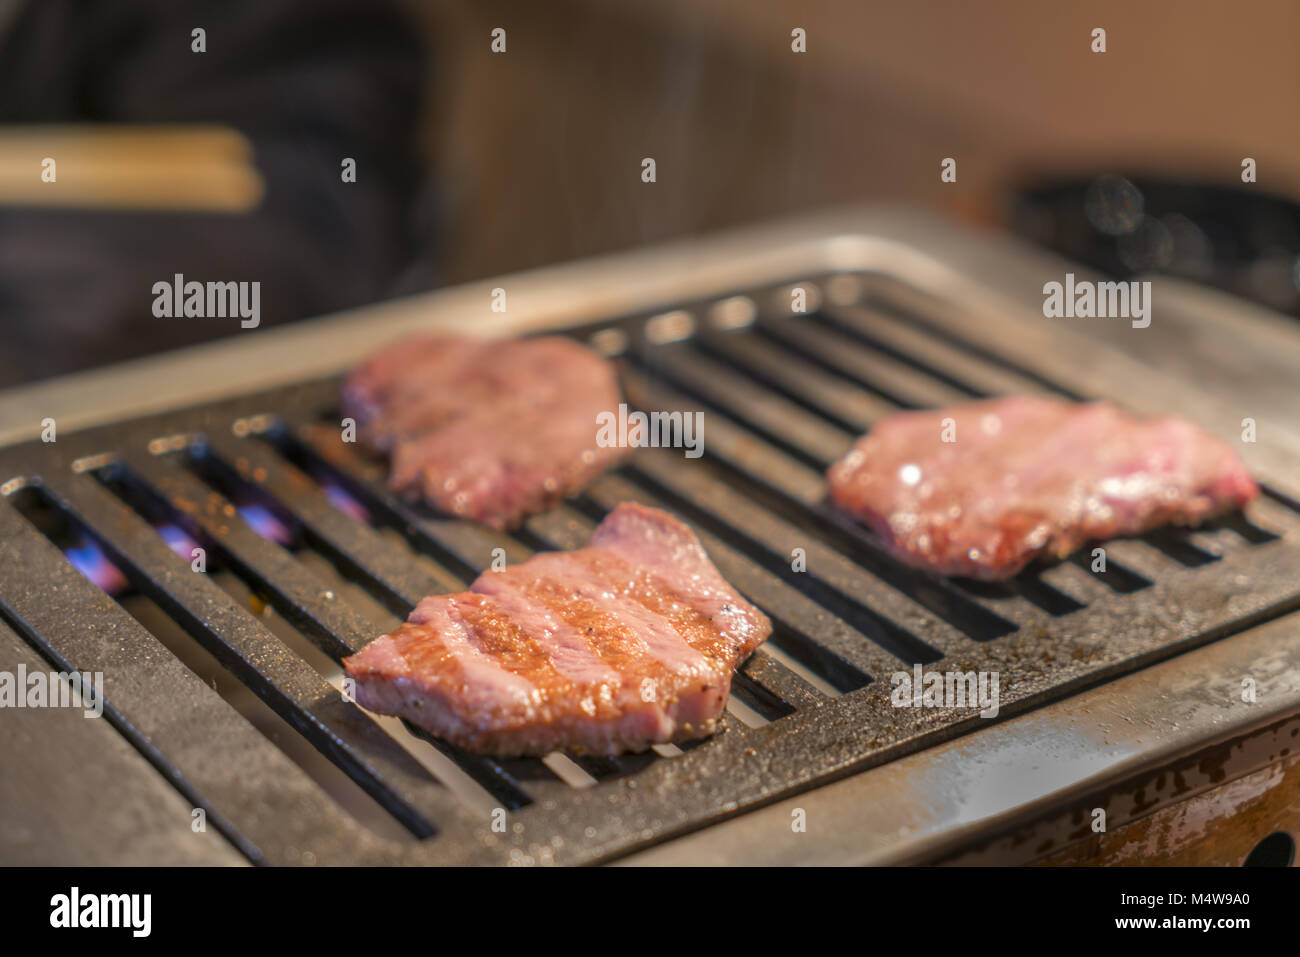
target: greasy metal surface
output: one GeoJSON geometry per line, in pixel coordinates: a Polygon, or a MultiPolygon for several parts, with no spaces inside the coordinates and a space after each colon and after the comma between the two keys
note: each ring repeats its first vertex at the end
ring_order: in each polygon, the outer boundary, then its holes
{"type": "MultiPolygon", "coordinates": [[[[1061,815],[1065,825],[1042,835],[1062,847],[1077,830],[1074,814],[1105,805],[1109,819],[1120,822],[1140,815],[1157,801],[1177,799],[1226,778],[1225,761],[1216,761],[1179,776],[1159,776],[1144,792],[1121,787],[1136,775],[1167,767],[1224,741],[1256,738],[1260,730],[1295,716],[1300,698],[1300,615],[1293,614],[1029,713],[983,729],[819,789],[777,802],[743,817],[624,858],[631,865],[771,865],[775,864],[894,865],[936,861],[991,838],[1014,841],[1020,827],[1039,815],[1061,815]],[[1241,677],[1256,681],[1256,701],[1242,701],[1241,677]],[[794,812],[801,811],[808,827],[800,833],[791,829],[794,812]]],[[[1266,760],[1277,759],[1280,748],[1295,748],[1294,738],[1278,742],[1266,760]]]]}
{"type": "MultiPolygon", "coordinates": [[[[208,821],[252,860],[295,864],[364,846],[364,832],[324,798],[315,785],[119,606],[75,570],[61,553],[6,502],[0,508],[0,599],[10,623],[62,671],[104,674],[105,716],[198,807],[207,809],[208,821]]],[[[57,741],[48,743],[51,760],[58,760],[57,741]]]]}
{"type": "MultiPolygon", "coordinates": [[[[26,708],[6,710],[0,741],[0,809],[0,864],[11,866],[91,865],[96,866],[190,865],[229,866],[247,863],[215,830],[193,831],[192,807],[103,717],[87,716],[84,709],[26,708]],[[48,758],[51,742],[58,744],[58,761],[48,758]]],[[[0,660],[7,671],[24,665],[28,675],[51,670],[47,663],[6,626],[0,622],[0,660]]]]}
{"type": "MultiPolygon", "coordinates": [[[[1102,842],[1123,844],[1127,860],[1117,859],[1114,863],[1160,864],[1162,855],[1175,849],[1180,841],[1192,837],[1189,832],[1167,834],[1171,847],[1159,840],[1131,844],[1117,837],[1129,824],[1174,810],[1177,816],[1201,823],[1207,803],[1197,806],[1196,798],[1207,799],[1208,804],[1217,804],[1228,794],[1235,794],[1239,800],[1256,794],[1259,783],[1282,783],[1288,765],[1300,760],[1300,714],[1292,714],[1253,732],[1194,751],[1159,769],[1145,771],[1102,792],[1092,792],[1066,809],[1025,822],[994,839],[976,843],[942,862],[946,864],[997,865],[1049,862],[1064,851],[1084,858],[1102,842]],[[1105,813],[1106,834],[1093,831],[1096,808],[1105,813]],[[1226,792],[1219,788],[1227,782],[1240,784],[1226,792]]],[[[1238,809],[1225,800],[1216,838],[1235,836],[1238,845],[1245,839],[1245,846],[1235,860],[1208,860],[1204,862],[1240,865],[1249,849],[1270,832],[1255,833],[1231,823],[1238,809]]]]}
{"type": "Polygon", "coordinates": [[[625,358],[630,398],[704,410],[706,456],[692,461],[671,450],[643,450],[619,473],[599,479],[577,500],[505,536],[435,516],[386,495],[382,469],[339,441],[333,379],[0,449],[0,475],[13,501],[0,503],[0,607],[16,629],[53,659],[106,673],[113,722],[251,859],[276,862],[581,863],[612,858],[987,725],[972,709],[891,707],[891,673],[912,669],[998,672],[1001,685],[1000,719],[1284,613],[1300,604],[1300,514],[1268,497],[1248,513],[1203,532],[1173,532],[1108,546],[1113,572],[1097,576],[1074,563],[1029,571],[1004,588],[940,580],[897,566],[868,534],[824,506],[820,471],[863,427],[900,404],[1050,385],[1043,375],[928,335],[908,337],[890,299],[897,284],[868,276],[866,302],[830,304],[814,317],[782,315],[762,289],[758,324],[661,346],[644,340],[642,315],[617,322],[632,342],[625,358]],[[598,782],[573,788],[539,761],[491,761],[440,748],[507,809],[504,833],[427,778],[286,646],[164,547],[141,515],[155,513],[180,524],[335,660],[374,637],[367,619],[318,579],[296,553],[252,532],[230,498],[246,493],[272,505],[301,541],[400,615],[427,590],[448,590],[488,566],[497,547],[516,561],[538,548],[574,547],[605,511],[626,498],[670,508],[695,527],[725,576],[775,620],[774,648],[844,694],[824,693],[762,648],[737,680],[736,695],[771,721],[754,728],[728,715],[724,733],[679,755],[579,762],[598,782]],[[385,842],[363,831],[170,656],[134,619],[77,574],[13,504],[24,482],[42,488],[43,501],[95,535],[132,581],[423,840],[385,842]],[[337,512],[315,481],[326,474],[349,489],[381,527],[392,529],[435,564],[417,573],[377,530],[337,512]],[[790,566],[794,548],[807,554],[807,571],[790,566]]]}

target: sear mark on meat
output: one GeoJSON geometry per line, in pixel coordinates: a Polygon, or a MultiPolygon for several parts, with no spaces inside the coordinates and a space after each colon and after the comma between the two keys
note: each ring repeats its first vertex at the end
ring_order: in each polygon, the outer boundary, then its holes
{"type": "Polygon", "coordinates": [[[377,639],[344,662],[360,705],[378,713],[399,715],[462,748],[497,756],[540,755],[559,748],[601,756],[643,750],[651,745],[698,738],[716,730],[736,667],[772,633],[770,621],[723,580],[690,528],[662,511],[626,502],[607,515],[581,550],[539,554],[521,564],[482,574],[465,593],[424,598],[399,630],[377,639]]]}

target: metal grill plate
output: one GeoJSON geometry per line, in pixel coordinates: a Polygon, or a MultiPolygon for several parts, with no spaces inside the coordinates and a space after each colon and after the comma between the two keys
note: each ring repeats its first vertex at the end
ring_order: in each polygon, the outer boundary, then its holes
{"type": "MultiPolygon", "coordinates": [[[[573,329],[580,339],[620,331],[627,392],[637,404],[705,410],[706,455],[696,462],[668,450],[645,450],[576,499],[505,536],[431,514],[387,495],[381,468],[338,440],[335,378],[0,449],[0,609],[9,624],[54,663],[104,673],[110,720],[251,860],[275,863],[585,863],[606,860],[945,740],[986,723],[971,709],[898,709],[889,704],[890,674],[921,664],[926,670],[998,672],[1002,719],[1300,607],[1300,514],[1280,490],[1239,516],[1198,532],[1174,531],[1106,545],[1114,572],[1096,576],[1073,561],[1024,573],[1004,589],[936,579],[893,563],[870,535],[826,506],[820,472],[863,429],[891,409],[990,394],[1077,389],[946,333],[934,307],[889,277],[851,276],[858,289],[804,317],[776,309],[789,286],[744,290],[758,305],[754,324],[712,323],[711,300],[679,304],[696,319],[694,335],[662,343],[652,314],[573,329]],[[728,714],[725,732],[678,755],[577,761],[597,782],[575,789],[538,761],[495,762],[438,747],[506,811],[504,818],[456,799],[258,619],[167,549],[149,519],[159,516],[181,524],[269,605],[336,660],[377,634],[372,622],[327,585],[293,552],[253,532],[230,498],[234,487],[263,496],[307,544],[399,617],[424,594],[453,589],[488,565],[497,547],[517,561],[539,548],[576,548],[605,511],[627,498],[669,508],[694,527],[723,574],[773,618],[777,655],[762,649],[743,667],[736,694],[771,721],[752,727],[728,714]],[[115,602],[75,571],[18,507],[30,495],[94,537],[130,580],[411,831],[408,842],[381,839],[358,825],[115,602]],[[319,484],[328,478],[365,506],[377,528],[340,512],[319,484]],[[390,529],[432,561],[416,569],[379,529],[390,529]],[[795,547],[808,554],[807,573],[789,567],[795,547]]],[[[822,295],[846,281],[842,274],[805,280],[822,295]]]]}

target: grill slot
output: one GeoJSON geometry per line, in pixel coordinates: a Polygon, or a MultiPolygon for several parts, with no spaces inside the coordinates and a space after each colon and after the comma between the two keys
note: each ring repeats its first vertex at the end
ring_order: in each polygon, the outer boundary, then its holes
{"type": "Polygon", "coordinates": [[[738,675],[733,681],[726,709],[729,718],[735,718],[749,728],[760,728],[768,724],[774,719],[794,713],[794,709],[777,697],[768,693],[760,685],[748,680],[742,675],[738,675]]]}
{"type": "Polygon", "coordinates": [[[882,416],[896,410],[894,404],[852,384],[835,373],[807,362],[757,337],[743,333],[703,335],[697,342],[711,358],[723,362],[762,385],[768,386],[824,420],[839,426],[852,436],[867,430],[882,416]]]}
{"type": "Polygon", "coordinates": [[[459,578],[469,582],[490,564],[495,550],[500,549],[510,564],[526,560],[531,551],[511,537],[461,522],[433,517],[394,498],[385,489],[381,475],[374,464],[341,440],[337,429],[299,418],[286,417],[285,427],[262,436],[288,460],[304,472],[329,476],[364,505],[374,522],[397,531],[419,552],[430,555],[459,578]]]}
{"type": "Polygon", "coordinates": [[[328,856],[341,839],[360,849],[380,850],[312,781],[117,604],[72,567],[58,550],[7,502],[0,506],[0,597],[10,624],[61,669],[104,674],[105,716],[199,808],[205,809],[207,820],[252,860],[291,863],[328,856]]]}
{"type": "MultiPolygon", "coordinates": [[[[704,458],[687,461],[678,450],[644,450],[572,501],[504,535],[431,513],[388,493],[385,467],[342,438],[334,379],[0,450],[0,477],[33,476],[53,506],[90,531],[134,585],[419,839],[388,840],[369,833],[109,597],[85,580],[8,499],[0,502],[0,613],[50,661],[105,672],[109,719],[252,860],[452,863],[604,860],[980,726],[972,709],[891,707],[892,676],[920,663],[926,671],[997,671],[1004,717],[1300,607],[1300,513],[1273,490],[1250,510],[1195,531],[1175,530],[1104,544],[1107,570],[1094,572],[1089,548],[1052,567],[1033,567],[1003,587],[938,579],[899,564],[871,533],[827,504],[823,470],[883,413],[979,396],[1054,389],[1044,378],[955,333],[948,309],[882,276],[865,276],[861,302],[829,282],[830,302],[807,315],[741,313],[688,302],[654,328],[674,335],[648,338],[640,315],[573,332],[626,348],[624,382],[634,407],[705,412],[704,458]],[[338,694],[339,663],[428,594],[458,590],[500,556],[515,564],[539,549],[579,547],[609,509],[628,499],[666,508],[690,523],[724,576],[774,620],[775,634],[739,670],[722,734],[617,760],[575,755],[496,761],[469,755],[391,719],[372,720],[338,694]],[[198,574],[163,541],[183,534],[208,551],[210,575],[198,574]],[[260,520],[251,503],[277,519],[289,535],[260,520]],[[807,571],[791,567],[794,548],[802,548],[807,571]],[[247,606],[250,592],[270,607],[260,614],[247,606]]],[[[754,303],[790,302],[786,286],[744,292],[754,303]]]]}
{"type": "Polygon", "coordinates": [[[1144,535],[1143,540],[1170,558],[1186,566],[1195,567],[1208,564],[1218,560],[1219,555],[1198,547],[1184,531],[1176,529],[1159,529],[1144,535]]]}
{"type": "Polygon", "coordinates": [[[1267,485],[1262,485],[1261,490],[1263,497],[1255,511],[1273,514],[1277,513],[1273,506],[1273,502],[1294,513],[1300,514],[1300,500],[1293,499],[1282,492],[1267,485]]]}
{"type": "Polygon", "coordinates": [[[1174,561],[1148,545],[1139,538],[1107,542],[1104,547],[1109,562],[1112,558],[1131,571],[1152,582],[1165,583],[1178,566],[1174,561]]]}
{"type": "Polygon", "coordinates": [[[87,530],[145,597],[325,756],[335,762],[417,836],[433,834],[437,818],[455,817],[453,800],[356,706],[344,700],[314,668],[288,649],[246,606],[241,606],[209,577],[220,569],[210,565],[207,574],[196,573],[188,561],[175,555],[153,526],[119,502],[88,475],[57,476],[41,490],[47,502],[87,530]]]}
{"type": "Polygon", "coordinates": [[[723,365],[698,355],[685,346],[663,347],[651,362],[636,353],[630,354],[644,370],[674,384],[705,405],[717,408],[807,465],[820,471],[849,449],[854,438],[851,431],[824,421],[806,410],[782,401],[760,385],[723,365]]]}
{"type": "Polygon", "coordinates": [[[795,351],[873,391],[900,407],[923,408],[938,407],[967,400],[975,393],[916,365],[909,365],[886,352],[855,341],[814,318],[798,325],[770,321],[758,325],[757,331],[785,349],[795,351]]]}
{"type": "Polygon", "coordinates": [[[965,348],[935,334],[933,329],[920,329],[880,310],[860,307],[828,308],[818,316],[818,320],[845,337],[882,352],[920,372],[938,377],[960,391],[972,396],[987,396],[1048,393],[1054,391],[1035,379],[1018,373],[996,362],[988,362],[965,348]]]}
{"type": "Polygon", "coordinates": [[[1066,559],[1115,591],[1124,594],[1130,594],[1152,585],[1151,580],[1144,577],[1111,558],[1107,557],[1104,571],[1093,571],[1094,560],[1090,551],[1084,550],[1066,559]]]}
{"type": "Polygon", "coordinates": [[[1256,545],[1272,541],[1278,539],[1277,535],[1247,520],[1242,515],[1231,515],[1212,520],[1207,527],[1217,530],[1229,530],[1249,544],[1256,545]]]}
{"type": "Polygon", "coordinates": [[[828,698],[838,697],[847,690],[854,690],[867,684],[865,676],[859,675],[843,683],[842,687],[831,681],[836,675],[820,676],[818,667],[804,665],[786,650],[797,641],[777,622],[774,636],[740,668],[741,674],[787,707],[772,709],[778,718],[799,710],[817,707],[828,698]]]}
{"type": "Polygon", "coordinates": [[[1086,557],[1081,553],[1066,560],[1043,569],[1037,573],[1040,579],[1068,595],[1076,596],[1085,609],[1088,605],[1107,601],[1114,590],[1102,581],[1102,576],[1091,572],[1088,566],[1080,563],[1080,558],[1086,557]]]}
{"type": "Polygon", "coordinates": [[[922,368],[953,370],[957,382],[982,382],[981,390],[991,395],[1042,391],[1065,395],[1078,401],[1086,398],[1008,358],[975,337],[954,332],[954,328],[969,329],[970,325],[960,308],[886,276],[873,276],[861,301],[825,309],[825,315],[855,330],[866,338],[892,343],[901,358],[917,361],[922,368]]]}
{"type": "Polygon", "coordinates": [[[287,619],[311,638],[328,654],[336,658],[356,652],[365,644],[376,625],[343,603],[285,549],[261,536],[239,518],[235,505],[196,478],[178,462],[170,459],[134,456],[123,459],[121,472],[124,483],[172,508],[179,519],[186,520],[260,595],[287,619]]]}
{"type": "Polygon", "coordinates": [[[557,752],[546,756],[541,760],[554,774],[571,787],[578,789],[582,789],[593,786],[598,782],[598,777],[590,771],[600,768],[584,759],[574,759],[557,752]]]}
{"type": "Polygon", "coordinates": [[[1020,597],[1053,616],[1065,615],[1082,609],[1086,605],[1049,583],[1036,573],[1022,573],[1015,578],[1005,582],[991,583],[968,579],[955,579],[966,592],[995,600],[1008,600],[1020,597]]]}
{"type": "Polygon", "coordinates": [[[412,562],[410,555],[397,551],[376,532],[340,511],[316,482],[257,443],[214,436],[209,439],[197,456],[206,474],[223,476],[224,484],[260,490],[275,507],[306,534],[315,548],[346,569],[348,574],[364,581],[370,590],[380,598],[393,614],[404,618],[423,596],[461,589],[465,580],[431,561],[412,562]]]}

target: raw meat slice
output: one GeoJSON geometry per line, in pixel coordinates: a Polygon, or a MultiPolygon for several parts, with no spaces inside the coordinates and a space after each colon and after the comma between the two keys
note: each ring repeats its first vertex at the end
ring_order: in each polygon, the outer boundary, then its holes
{"type": "Polygon", "coordinates": [[[628,449],[599,445],[597,416],[618,410],[620,395],[613,365],[579,344],[562,336],[495,342],[437,336],[404,340],[366,361],[351,374],[343,388],[344,413],[357,420],[361,442],[391,457],[390,487],[407,497],[422,499],[437,510],[504,529],[580,490],[596,474],[626,456],[628,449]]]}
{"type": "Polygon", "coordinates": [[[1240,458],[1224,441],[1175,416],[1141,420],[1104,403],[1082,404],[1045,397],[1013,397],[968,403],[944,409],[898,413],[884,418],[827,472],[833,501],[869,526],[904,562],[939,573],[989,580],[1011,577],[1038,555],[1064,557],[1088,541],[1136,534],[1163,524],[1193,524],[1210,516],[1242,507],[1259,493],[1240,458]]]}

